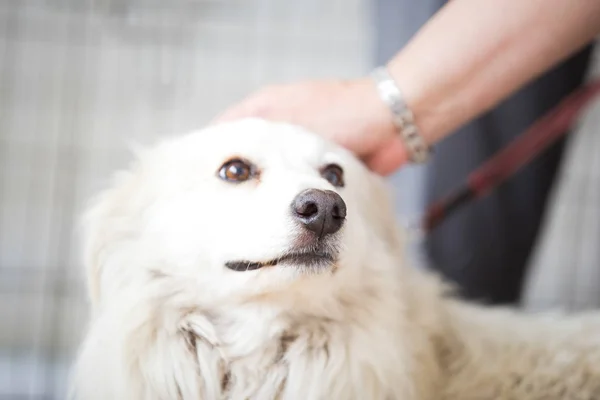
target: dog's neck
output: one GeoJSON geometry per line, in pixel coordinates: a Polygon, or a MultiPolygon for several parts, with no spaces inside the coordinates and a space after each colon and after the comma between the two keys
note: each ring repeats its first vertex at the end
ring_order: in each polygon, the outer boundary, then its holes
{"type": "MultiPolygon", "coordinates": [[[[345,275],[341,269],[329,279],[311,281],[309,285],[296,287],[294,291],[240,300],[220,301],[213,306],[198,301],[198,291],[191,282],[167,276],[152,277],[152,284],[142,285],[148,292],[148,296],[118,297],[121,301],[110,302],[114,309],[99,313],[95,326],[113,326],[115,319],[122,319],[120,336],[107,336],[116,340],[114,350],[118,356],[121,341],[136,368],[128,370],[132,376],[120,374],[120,370],[108,371],[115,381],[140,382],[140,387],[129,386],[133,392],[121,398],[141,398],[137,395],[153,389],[156,398],[177,398],[178,390],[183,398],[213,398],[217,399],[256,398],[323,398],[363,399],[376,398],[428,399],[436,386],[432,379],[435,362],[429,340],[415,318],[426,314],[424,310],[406,308],[407,304],[421,304],[405,297],[413,293],[407,288],[413,285],[407,273],[400,280],[388,262],[388,268],[357,268],[359,275],[345,275]],[[170,385],[161,384],[168,376],[170,385]]],[[[112,351],[105,346],[102,351],[112,351]]]]}
{"type": "Polygon", "coordinates": [[[285,392],[297,392],[302,395],[294,398],[315,398],[314,393],[337,393],[336,398],[360,398],[414,398],[409,392],[422,392],[415,374],[421,366],[413,360],[429,357],[427,339],[420,337],[406,322],[406,314],[409,310],[404,309],[400,290],[389,277],[374,275],[351,281],[334,279],[311,282],[311,288],[282,296],[263,296],[221,308],[208,317],[214,330],[214,348],[222,360],[222,390],[228,393],[230,398],[241,398],[246,393],[234,383],[252,381],[256,391],[278,389],[281,393],[270,393],[264,398],[277,398],[285,392]],[[340,382],[341,377],[361,377],[359,382],[340,382]],[[276,379],[278,383],[265,385],[271,379],[276,379]],[[397,343],[398,347],[390,348],[389,343],[397,343]]]}
{"type": "Polygon", "coordinates": [[[210,319],[221,347],[228,359],[238,359],[246,357],[255,352],[265,353],[265,349],[280,346],[281,342],[289,342],[291,338],[299,336],[301,331],[319,330],[318,326],[323,324],[332,325],[347,325],[349,316],[357,319],[357,309],[366,308],[367,304],[378,301],[376,292],[365,287],[345,292],[336,284],[336,280],[324,277],[320,279],[315,279],[308,285],[300,284],[286,290],[237,299],[230,304],[225,304],[210,312],[210,319]]]}

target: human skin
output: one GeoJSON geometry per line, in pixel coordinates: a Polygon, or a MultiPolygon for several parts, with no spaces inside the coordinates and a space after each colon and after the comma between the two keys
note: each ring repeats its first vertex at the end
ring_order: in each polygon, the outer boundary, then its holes
{"type": "MultiPolygon", "coordinates": [[[[600,31],[600,0],[452,0],[439,10],[387,64],[388,70],[400,88],[415,117],[416,124],[427,142],[432,145],[441,140],[459,127],[493,107],[520,88],[591,42],[600,31]]],[[[393,124],[390,112],[378,96],[372,80],[367,76],[346,80],[310,80],[264,87],[223,112],[214,122],[220,122],[247,117],[258,117],[298,124],[314,131],[353,151],[374,171],[383,175],[390,174],[407,162],[408,154],[393,124]]]]}

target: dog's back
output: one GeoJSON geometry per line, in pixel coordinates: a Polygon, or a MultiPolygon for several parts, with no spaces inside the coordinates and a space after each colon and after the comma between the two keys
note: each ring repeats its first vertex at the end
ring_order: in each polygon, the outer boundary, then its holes
{"type": "Polygon", "coordinates": [[[140,161],[97,200],[88,216],[86,262],[93,317],[75,369],[73,397],[78,400],[349,399],[456,400],[514,399],[519,400],[600,399],[600,318],[597,314],[578,317],[533,317],[461,303],[448,295],[436,277],[405,265],[402,234],[396,227],[384,184],[347,152],[295,126],[252,120],[212,128],[169,141],[140,156],[140,161]]]}

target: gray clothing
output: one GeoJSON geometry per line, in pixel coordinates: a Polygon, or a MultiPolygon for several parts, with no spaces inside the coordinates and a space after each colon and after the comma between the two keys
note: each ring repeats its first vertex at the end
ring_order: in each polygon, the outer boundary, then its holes
{"type": "MultiPolygon", "coordinates": [[[[562,155],[564,144],[562,140],[486,198],[470,203],[450,216],[447,220],[426,238],[423,247],[429,265],[457,284],[465,297],[490,303],[515,303],[519,301],[526,267],[539,230],[540,224],[562,155]]],[[[590,60],[591,47],[588,47],[514,94],[494,109],[463,127],[436,146],[434,157],[426,166],[404,168],[390,178],[397,191],[402,204],[398,206],[398,214],[413,216],[423,211],[426,206],[460,184],[470,172],[525,130],[529,125],[583,82],[590,60]]],[[[445,2],[440,0],[374,0],[374,13],[377,38],[375,64],[380,65],[394,55],[445,2]]]]}

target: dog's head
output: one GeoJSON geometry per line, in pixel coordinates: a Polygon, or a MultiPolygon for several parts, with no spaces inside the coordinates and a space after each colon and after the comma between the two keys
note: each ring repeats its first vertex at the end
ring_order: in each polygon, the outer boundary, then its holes
{"type": "Polygon", "coordinates": [[[383,184],[347,151],[303,129],[286,124],[251,119],[215,126],[161,143],[141,152],[132,168],[120,174],[115,184],[101,195],[89,212],[86,259],[92,300],[96,305],[132,287],[141,286],[146,278],[165,276],[174,277],[192,286],[202,300],[217,302],[240,296],[259,296],[272,292],[293,290],[299,283],[315,279],[331,279],[344,271],[359,271],[377,250],[395,240],[392,216],[383,184]]]}

